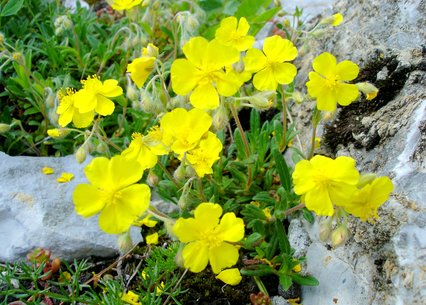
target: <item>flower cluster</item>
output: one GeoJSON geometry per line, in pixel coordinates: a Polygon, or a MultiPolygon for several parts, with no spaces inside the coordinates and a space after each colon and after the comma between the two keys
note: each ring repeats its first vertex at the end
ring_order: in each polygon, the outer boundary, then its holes
{"type": "Polygon", "coordinates": [[[220,104],[220,96],[228,97],[234,95],[244,83],[249,80],[254,72],[253,84],[255,88],[262,91],[275,90],[279,84],[288,84],[292,82],[297,72],[296,66],[286,62],[294,59],[297,55],[297,50],[291,41],[276,35],[265,39],[263,48],[263,52],[252,47],[255,38],[248,35],[249,26],[245,18],[240,18],[239,23],[235,17],[228,17],[222,21],[216,32],[214,40],[209,41],[202,37],[195,37],[189,40],[182,48],[187,59],[178,59],[173,62],[171,69],[172,86],[175,93],[182,95],[190,94],[190,102],[194,107],[202,109],[217,109],[220,104]],[[242,61],[245,68],[239,68],[242,56],[242,61]],[[241,51],[247,50],[246,55],[242,55],[241,51]]]}
{"type": "Polygon", "coordinates": [[[122,95],[123,91],[116,80],[110,79],[102,82],[98,76],[95,75],[81,81],[83,88],[78,91],[69,88],[64,91],[59,92],[59,105],[57,109],[57,114],[59,114],[58,122],[60,126],[65,127],[71,122],[78,128],[84,128],[88,126],[92,123],[95,113],[105,116],[113,113],[115,106],[113,102],[110,98],[122,95]]]}
{"type": "Polygon", "coordinates": [[[315,155],[311,160],[303,160],[297,163],[293,175],[294,189],[295,193],[302,196],[307,208],[313,211],[318,215],[329,216],[333,216],[335,206],[340,207],[357,217],[366,220],[378,217],[377,210],[388,198],[393,189],[393,185],[391,181],[388,177],[383,177],[367,179],[360,179],[361,176],[355,167],[355,160],[349,157],[343,156],[333,159],[319,155],[315,155]]]}

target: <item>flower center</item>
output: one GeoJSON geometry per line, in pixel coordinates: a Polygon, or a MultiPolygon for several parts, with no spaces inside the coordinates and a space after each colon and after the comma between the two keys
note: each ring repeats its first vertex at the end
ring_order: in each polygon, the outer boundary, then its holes
{"type": "Polygon", "coordinates": [[[200,239],[205,242],[208,246],[210,248],[214,248],[219,246],[223,241],[222,239],[217,236],[217,234],[215,234],[214,230],[211,230],[207,231],[201,232],[201,237],[200,239]]]}

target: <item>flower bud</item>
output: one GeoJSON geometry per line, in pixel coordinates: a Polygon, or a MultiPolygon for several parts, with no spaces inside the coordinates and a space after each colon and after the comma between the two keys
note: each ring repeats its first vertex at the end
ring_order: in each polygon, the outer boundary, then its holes
{"type": "Polygon", "coordinates": [[[292,94],[290,98],[290,99],[294,100],[297,104],[301,104],[303,102],[304,98],[303,94],[300,91],[296,90],[292,93],[292,94]]]}
{"type": "Polygon", "coordinates": [[[117,240],[118,244],[118,247],[121,254],[127,253],[133,246],[133,242],[131,237],[130,234],[130,230],[126,232],[119,235],[117,240]]]}
{"type": "Polygon", "coordinates": [[[10,129],[10,125],[8,124],[0,123],[0,134],[2,134],[8,132],[10,129]]]}
{"type": "Polygon", "coordinates": [[[100,141],[96,147],[96,152],[100,153],[101,154],[106,154],[108,151],[108,146],[105,142],[101,141],[101,143],[100,141]]]}
{"type": "Polygon", "coordinates": [[[321,241],[326,242],[330,237],[332,229],[332,218],[327,218],[327,219],[321,222],[319,228],[319,237],[321,241]]]}
{"type": "Polygon", "coordinates": [[[181,181],[185,179],[185,166],[181,163],[178,167],[173,174],[174,178],[179,181],[181,181]]]}
{"type": "Polygon", "coordinates": [[[75,156],[76,161],[80,164],[84,162],[86,158],[86,154],[85,150],[82,145],[82,147],[81,147],[76,151],[75,156]]]}
{"type": "Polygon", "coordinates": [[[373,181],[373,180],[377,178],[378,177],[374,174],[372,173],[365,173],[367,174],[362,174],[359,179],[357,186],[358,188],[362,188],[373,181]]]}
{"type": "Polygon", "coordinates": [[[343,21],[343,15],[339,13],[338,13],[331,16],[327,17],[320,21],[320,24],[328,24],[333,26],[337,26],[340,25],[343,21]]]}
{"type": "Polygon", "coordinates": [[[367,82],[362,82],[356,84],[359,90],[366,95],[366,99],[369,100],[370,100],[374,99],[377,95],[379,91],[379,89],[372,84],[367,82]]]}
{"type": "Polygon", "coordinates": [[[212,125],[214,129],[214,130],[219,131],[224,129],[228,123],[229,118],[228,117],[227,109],[221,104],[216,110],[213,115],[212,118],[212,125]]]}
{"type": "Polygon", "coordinates": [[[3,45],[5,40],[5,37],[3,33],[1,31],[0,34],[0,45],[3,45]]]}
{"type": "Polygon", "coordinates": [[[349,233],[347,229],[346,225],[342,224],[343,225],[340,225],[332,232],[331,237],[331,242],[334,248],[338,247],[344,245],[347,240],[349,236],[349,233]]]}
{"type": "Polygon", "coordinates": [[[328,121],[332,120],[335,116],[336,115],[336,111],[324,111],[322,112],[323,114],[322,118],[324,121],[328,121]]]}
{"type": "Polygon", "coordinates": [[[15,61],[19,62],[22,61],[23,57],[23,54],[20,52],[14,52],[12,55],[12,59],[15,61]]]}
{"type": "Polygon", "coordinates": [[[126,93],[127,98],[131,101],[137,101],[139,97],[138,92],[135,88],[131,83],[128,83],[126,93]]]}
{"type": "Polygon", "coordinates": [[[276,92],[277,91],[261,91],[247,98],[247,99],[251,105],[258,110],[265,110],[271,108],[273,104],[273,99],[275,98],[276,92]]]}
{"type": "Polygon", "coordinates": [[[142,53],[143,56],[153,57],[157,58],[159,54],[159,49],[154,44],[150,43],[146,46],[148,47],[143,48],[142,53]]]}
{"type": "Polygon", "coordinates": [[[47,134],[51,137],[54,138],[58,138],[66,136],[69,132],[69,131],[65,129],[61,129],[56,128],[52,129],[47,130],[47,134]]]}
{"type": "Polygon", "coordinates": [[[159,182],[159,178],[153,171],[149,171],[147,178],[147,184],[152,187],[153,187],[157,186],[159,182]]]}

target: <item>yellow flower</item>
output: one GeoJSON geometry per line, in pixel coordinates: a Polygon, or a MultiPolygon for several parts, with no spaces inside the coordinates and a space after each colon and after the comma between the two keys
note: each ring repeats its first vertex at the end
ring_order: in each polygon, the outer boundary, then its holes
{"type": "Polygon", "coordinates": [[[48,175],[50,175],[54,173],[54,169],[49,167],[43,167],[42,170],[43,174],[48,175]]]}
{"type": "Polygon", "coordinates": [[[241,17],[238,22],[237,18],[232,16],[233,17],[228,17],[222,20],[220,26],[215,33],[215,38],[221,43],[227,46],[231,46],[235,48],[239,51],[244,51],[252,47],[255,40],[253,36],[247,35],[248,31],[250,27],[245,17],[241,17]]]}
{"type": "Polygon", "coordinates": [[[317,215],[332,216],[334,212],[333,204],[342,206],[348,203],[357,189],[356,186],[359,179],[359,173],[355,167],[355,160],[349,157],[341,156],[334,160],[325,156],[316,155],[310,160],[302,160],[296,164],[293,174],[294,190],[297,195],[304,195],[305,204],[308,209],[314,211],[317,215]]]}
{"type": "Polygon", "coordinates": [[[219,222],[219,219],[222,214],[222,209],[220,205],[206,202],[201,204],[194,210],[194,218],[186,218],[188,219],[179,218],[173,227],[173,231],[180,241],[186,244],[182,251],[182,255],[184,262],[184,267],[193,272],[200,272],[205,269],[209,262],[214,273],[217,274],[223,270],[236,264],[239,256],[238,247],[232,244],[241,240],[244,236],[244,224],[242,219],[236,217],[234,213],[225,213],[219,222]]]}
{"type": "Polygon", "coordinates": [[[216,109],[219,105],[219,94],[223,96],[231,96],[237,92],[242,83],[239,79],[232,78],[232,74],[227,74],[223,67],[228,67],[239,60],[239,52],[234,48],[220,44],[217,40],[209,41],[202,37],[193,37],[183,47],[183,51],[187,59],[178,59],[174,61],[171,67],[171,75],[172,87],[175,93],[179,95],[185,95],[191,92],[190,97],[190,102],[194,107],[202,109],[216,109]]]}
{"type": "Polygon", "coordinates": [[[140,303],[139,300],[139,295],[135,293],[132,291],[128,291],[128,292],[122,295],[121,300],[125,302],[126,303],[133,305],[142,305],[141,301],[140,303]]]}
{"type": "Polygon", "coordinates": [[[216,277],[218,279],[229,285],[230,285],[234,286],[239,284],[241,282],[242,278],[240,273],[238,269],[236,268],[230,268],[232,269],[227,269],[220,272],[216,277]]]}
{"type": "Polygon", "coordinates": [[[209,174],[213,173],[212,168],[213,163],[219,159],[219,155],[222,150],[222,143],[213,132],[208,132],[206,138],[200,140],[199,144],[196,148],[191,150],[187,153],[186,157],[188,161],[194,169],[198,176],[202,178],[205,174],[209,174]]]}
{"type": "Polygon", "coordinates": [[[115,156],[110,159],[103,157],[94,158],[84,169],[87,178],[91,184],[79,184],[75,189],[73,195],[73,199],[77,213],[84,217],[90,217],[100,212],[99,223],[101,229],[110,234],[119,234],[127,231],[130,227],[143,213],[148,208],[150,201],[150,190],[148,186],[144,184],[135,184],[142,178],[143,172],[142,168],[136,160],[127,160],[121,156],[115,156]]]}
{"type": "Polygon", "coordinates": [[[132,61],[127,67],[127,72],[129,72],[131,78],[139,88],[141,88],[150,74],[154,68],[156,58],[158,55],[158,48],[150,42],[147,47],[142,49],[142,57],[137,58],[132,61]]]}
{"type": "Polygon", "coordinates": [[[363,221],[370,220],[374,218],[378,220],[378,208],[388,199],[390,194],[393,190],[393,185],[391,180],[387,177],[380,177],[375,179],[361,189],[355,192],[351,200],[348,204],[344,206],[344,209],[351,214],[359,218],[363,221]]]}
{"type": "Polygon", "coordinates": [[[128,10],[140,4],[141,4],[142,0],[111,0],[109,1],[108,1],[113,9],[121,11],[122,10],[128,10]]]}
{"type": "Polygon", "coordinates": [[[55,129],[51,129],[47,130],[47,134],[51,137],[54,138],[58,138],[67,135],[69,133],[68,130],[53,128],[55,129]]]}
{"type": "Polygon", "coordinates": [[[132,140],[128,148],[124,150],[121,154],[125,159],[129,159],[137,160],[143,169],[143,170],[154,167],[157,162],[157,157],[144,142],[144,137],[139,133],[132,133],[132,140]]]}
{"type": "Polygon", "coordinates": [[[109,79],[102,82],[97,75],[89,76],[86,80],[82,80],[83,88],[76,93],[75,104],[79,111],[84,113],[95,110],[98,113],[105,116],[113,113],[115,106],[113,102],[109,98],[113,97],[117,97],[123,94],[123,89],[119,86],[117,81],[113,79],[109,79]]]}
{"type": "Polygon", "coordinates": [[[353,62],[346,60],[336,64],[336,59],[332,54],[325,52],[316,57],[313,62],[313,71],[309,73],[309,80],[306,84],[309,95],[317,100],[317,106],[318,110],[335,111],[337,103],[343,106],[347,106],[358,98],[359,93],[356,85],[344,83],[346,81],[350,81],[354,79],[358,76],[359,70],[358,66],[353,62]]]}
{"type": "Polygon", "coordinates": [[[253,78],[253,84],[255,88],[262,91],[275,90],[277,89],[278,84],[288,84],[292,82],[297,73],[297,68],[292,64],[284,62],[296,59],[298,53],[296,48],[291,41],[282,38],[279,36],[275,35],[265,39],[263,47],[263,52],[253,48],[248,50],[244,59],[245,69],[254,73],[256,73],[253,78]]]}
{"type": "Polygon", "coordinates": [[[155,233],[147,235],[146,238],[146,243],[149,245],[154,244],[152,245],[158,244],[158,234],[156,231],[155,233]]]}
{"type": "Polygon", "coordinates": [[[65,183],[69,182],[74,179],[74,175],[72,173],[64,172],[63,172],[60,177],[57,178],[57,182],[60,183],[65,183]]]}
{"type": "Polygon", "coordinates": [[[61,91],[58,93],[59,105],[56,112],[59,116],[58,122],[60,126],[64,127],[68,125],[72,121],[76,128],[84,128],[88,126],[92,123],[94,116],[94,111],[92,110],[82,113],[77,109],[75,105],[76,101],[76,92],[72,89],[68,88],[64,91],[61,91]]]}
{"type": "Polygon", "coordinates": [[[202,137],[209,129],[212,123],[212,118],[206,113],[203,110],[194,108],[189,111],[182,108],[177,108],[172,111],[167,113],[161,118],[160,125],[163,132],[163,143],[170,143],[170,147],[176,154],[181,155],[197,146],[202,137]]]}

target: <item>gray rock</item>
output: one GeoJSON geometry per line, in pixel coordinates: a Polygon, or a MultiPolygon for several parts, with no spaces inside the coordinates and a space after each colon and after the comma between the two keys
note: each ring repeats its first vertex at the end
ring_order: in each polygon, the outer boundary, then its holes
{"type": "Polygon", "coordinates": [[[295,250],[294,256],[297,257],[305,256],[308,248],[311,243],[311,241],[309,235],[304,228],[303,225],[302,221],[299,219],[292,219],[289,226],[288,231],[289,232],[288,236],[291,247],[295,250]]]}
{"type": "MultiPolygon", "coordinates": [[[[357,160],[357,168],[363,172],[373,172],[391,177],[396,189],[389,200],[379,211],[379,220],[373,224],[364,223],[351,217],[349,225],[352,237],[343,248],[329,250],[319,241],[317,227],[303,224],[312,242],[307,251],[307,272],[318,278],[320,282],[320,287],[303,287],[303,305],[330,304],[423,304],[426,297],[426,229],[425,225],[426,197],[426,93],[424,89],[426,84],[426,62],[424,48],[426,33],[422,29],[426,28],[426,5],[424,0],[388,1],[368,0],[364,1],[337,1],[334,11],[343,13],[345,20],[343,24],[330,30],[319,40],[305,46],[308,51],[300,56],[300,62],[296,62],[301,68],[296,80],[298,87],[304,91],[313,58],[325,51],[333,53],[339,61],[346,59],[356,62],[361,69],[358,81],[371,81],[381,90],[373,102],[361,98],[359,102],[339,109],[334,119],[318,127],[318,136],[322,136],[322,147],[316,152],[329,156],[347,155],[357,160]]],[[[292,107],[293,120],[301,122],[298,126],[302,143],[309,143],[310,133],[310,115],[313,103],[306,102],[292,107]]],[[[302,149],[307,151],[308,145],[302,149]]],[[[300,228],[296,227],[297,235],[300,228]]]]}
{"type": "Polygon", "coordinates": [[[289,304],[286,299],[280,296],[273,296],[271,299],[273,305],[289,305],[289,304]]]}
{"type": "MultiPolygon", "coordinates": [[[[91,256],[112,256],[118,254],[117,236],[107,234],[100,230],[97,221],[97,217],[83,218],[75,213],[72,198],[73,190],[77,184],[87,182],[83,172],[84,164],[78,165],[73,156],[59,158],[51,157],[12,157],[0,152],[0,167],[2,171],[0,178],[0,244],[2,248],[0,255],[0,261],[15,261],[19,259],[24,259],[26,254],[37,247],[43,247],[52,251],[54,255],[66,260],[91,256]],[[74,174],[75,178],[69,183],[58,183],[56,180],[62,172],[69,172],[74,174]],[[53,175],[44,175],[40,170],[46,166],[51,167],[56,171],[53,175]]],[[[137,228],[132,232],[133,242],[140,242],[141,238],[137,228]]]]}

